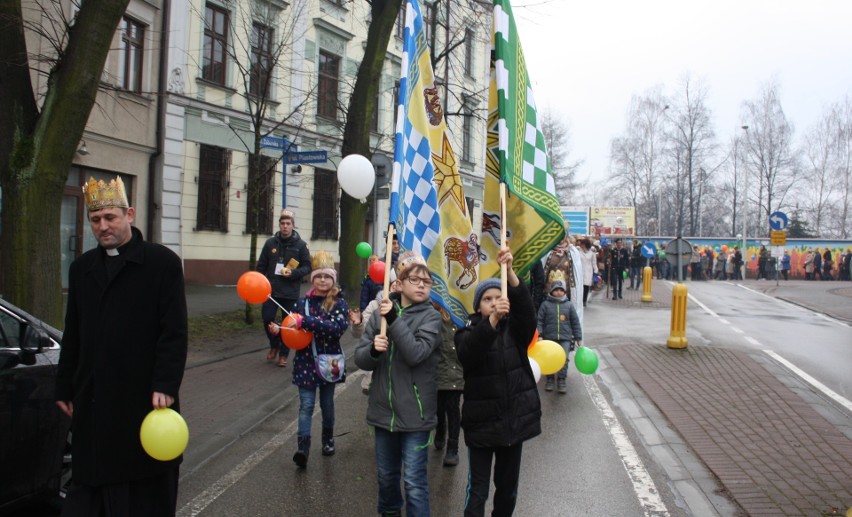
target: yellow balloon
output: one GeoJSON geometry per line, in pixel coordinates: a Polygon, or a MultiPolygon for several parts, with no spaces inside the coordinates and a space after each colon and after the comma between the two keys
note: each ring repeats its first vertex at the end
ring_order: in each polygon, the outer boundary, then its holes
{"type": "Polygon", "coordinates": [[[140,438],[143,448],[150,457],[162,461],[168,461],[176,458],[184,452],[188,443],[189,435],[187,424],[180,414],[169,408],[152,410],[143,420],[140,430],[140,438]]]}
{"type": "Polygon", "coordinates": [[[551,375],[556,373],[564,366],[566,359],[566,354],[564,349],[560,344],[550,340],[542,340],[533,344],[528,351],[528,356],[537,362],[543,375],[551,375]]]}

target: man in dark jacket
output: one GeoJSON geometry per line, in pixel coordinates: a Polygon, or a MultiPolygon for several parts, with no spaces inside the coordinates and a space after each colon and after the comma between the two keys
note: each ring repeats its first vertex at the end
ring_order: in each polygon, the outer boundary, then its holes
{"type": "Polygon", "coordinates": [[[611,249],[609,258],[610,286],[612,290],[612,300],[622,299],[622,290],[624,273],[629,266],[629,255],[627,250],[623,246],[623,241],[619,238],[615,240],[615,247],[611,249]]]}
{"type": "Polygon", "coordinates": [[[108,183],[92,179],[84,187],[90,226],[99,245],[74,261],[70,267],[67,311],[56,385],[57,406],[71,417],[74,434],[73,475],[74,485],[64,502],[63,515],[78,516],[101,515],[175,515],[180,457],[170,461],[158,461],[145,454],[139,439],[142,421],[153,408],[178,408],[178,397],[187,354],[187,314],[181,261],[172,251],[162,245],[145,242],[140,231],[132,226],[136,212],[128,204],[121,178],[108,183]]]}
{"type": "Polygon", "coordinates": [[[501,248],[496,261],[508,264],[508,297],[502,296],[499,279],[493,278],[482,281],[474,292],[474,310],[468,326],[458,330],[455,337],[457,354],[463,368],[465,381],[461,424],[469,451],[469,481],[464,516],[483,516],[489,491],[492,459],[496,458],[494,477],[495,487],[494,503],[495,515],[512,515],[516,503],[523,442],[540,434],[541,406],[537,386],[526,351],[536,330],[533,303],[528,290],[520,281],[512,269],[512,256],[508,248],[501,248]]]}
{"type": "Polygon", "coordinates": [[[266,359],[273,362],[278,354],[278,366],[286,367],[289,350],[281,341],[278,335],[269,333],[269,323],[278,319],[279,305],[289,311],[293,310],[300,295],[300,285],[302,278],[311,273],[311,256],[306,244],[295,230],[295,213],[288,209],[282,209],[279,219],[279,231],[265,242],[255,269],[269,278],[272,289],[272,299],[265,302],[262,307],[262,317],[270,348],[266,359]]]}

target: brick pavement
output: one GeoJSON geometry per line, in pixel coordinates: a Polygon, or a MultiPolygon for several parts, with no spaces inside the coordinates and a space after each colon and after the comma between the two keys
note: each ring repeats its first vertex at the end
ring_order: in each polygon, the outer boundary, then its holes
{"type": "Polygon", "coordinates": [[[852,505],[852,441],[746,353],[730,349],[696,346],[681,350],[671,350],[659,345],[616,345],[611,350],[630,375],[745,511],[752,516],[843,515],[852,505]]]}

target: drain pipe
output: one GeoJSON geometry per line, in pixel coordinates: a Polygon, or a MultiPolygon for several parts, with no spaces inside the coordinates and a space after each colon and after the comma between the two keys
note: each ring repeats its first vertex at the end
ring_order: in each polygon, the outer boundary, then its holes
{"type": "Polygon", "coordinates": [[[162,162],[165,134],[165,112],[167,104],[165,100],[166,94],[169,37],[170,27],[170,0],[163,0],[162,5],[163,12],[161,26],[159,73],[157,89],[156,144],[156,151],[149,157],[148,178],[148,202],[149,208],[147,216],[148,238],[150,242],[162,242],[162,231],[156,232],[155,227],[157,219],[161,214],[161,199],[156,197],[161,195],[161,182],[158,173],[158,164],[162,162]]]}

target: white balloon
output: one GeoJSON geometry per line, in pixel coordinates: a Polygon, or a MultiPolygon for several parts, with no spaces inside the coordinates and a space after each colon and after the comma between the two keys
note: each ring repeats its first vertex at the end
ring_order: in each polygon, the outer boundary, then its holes
{"type": "Polygon", "coordinates": [[[539,382],[542,374],[541,369],[537,361],[531,357],[527,359],[529,359],[536,383],[539,382]]]}
{"type": "Polygon", "coordinates": [[[365,198],[371,194],[375,180],[375,171],[373,165],[366,157],[356,154],[350,154],[342,159],[338,166],[337,173],[338,181],[341,187],[347,194],[356,199],[360,199],[365,198]]]}

